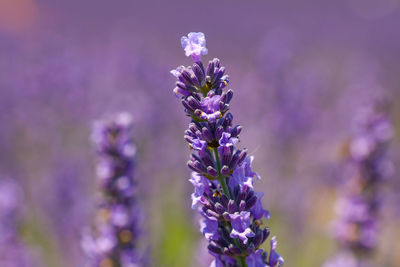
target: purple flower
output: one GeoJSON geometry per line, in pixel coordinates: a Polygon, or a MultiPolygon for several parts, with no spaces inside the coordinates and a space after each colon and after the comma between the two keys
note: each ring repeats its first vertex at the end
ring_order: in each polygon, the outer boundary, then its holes
{"type": "Polygon", "coordinates": [[[246,159],[243,163],[244,168],[245,176],[249,177],[253,177],[255,176],[259,181],[261,178],[258,173],[254,171],[251,169],[251,165],[255,157],[251,156],[247,158],[246,159]]]}
{"type": "Polygon", "coordinates": [[[264,209],[261,202],[261,198],[263,197],[264,193],[260,192],[256,193],[255,193],[257,200],[253,207],[251,211],[252,211],[254,218],[254,219],[259,220],[263,218],[264,217],[268,219],[269,217],[270,219],[270,215],[269,211],[264,209]]]}
{"type": "Polygon", "coordinates": [[[253,180],[251,176],[245,176],[243,170],[244,169],[240,166],[236,168],[232,175],[232,177],[229,182],[229,185],[233,187],[233,186],[238,185],[242,188],[242,187],[246,186],[253,189],[253,180]]]}
{"type": "Polygon", "coordinates": [[[207,240],[211,240],[218,239],[218,231],[217,233],[218,227],[218,222],[216,218],[210,218],[206,217],[204,220],[200,221],[200,230],[203,234],[207,240]]]}
{"type": "Polygon", "coordinates": [[[346,180],[339,190],[339,198],[336,205],[337,218],[335,222],[335,236],[341,248],[341,255],[351,255],[345,258],[341,257],[328,261],[325,266],[345,266],[338,263],[353,260],[355,264],[345,263],[349,266],[364,266],[360,253],[364,255],[372,255],[376,249],[378,243],[379,233],[379,222],[381,203],[380,198],[381,192],[381,185],[390,171],[391,164],[386,155],[386,150],[393,133],[392,127],[382,106],[378,101],[377,103],[362,110],[357,118],[355,131],[350,141],[349,148],[350,148],[345,175],[346,180]]]}
{"type": "Polygon", "coordinates": [[[105,265],[110,266],[143,266],[145,261],[139,250],[137,245],[138,239],[141,233],[139,224],[140,210],[137,204],[136,193],[136,181],[134,178],[134,158],[136,150],[132,140],[132,128],[130,115],[126,113],[121,113],[116,116],[106,121],[99,121],[95,125],[92,137],[97,149],[99,156],[99,161],[97,170],[102,196],[99,205],[97,219],[95,223],[95,230],[93,233],[87,232],[82,239],[82,246],[88,256],[91,266],[101,266],[105,265]]]}
{"type": "Polygon", "coordinates": [[[18,211],[21,207],[22,203],[22,192],[20,186],[17,181],[9,178],[2,178],[0,181],[0,266],[13,266],[24,267],[41,266],[38,259],[36,259],[28,247],[25,246],[18,235],[18,211]]]}
{"type": "Polygon", "coordinates": [[[275,267],[282,266],[284,262],[283,258],[278,254],[275,252],[277,245],[276,237],[275,236],[271,238],[270,245],[271,245],[270,250],[268,262],[268,265],[271,267],[275,267]]]}
{"type": "Polygon", "coordinates": [[[213,262],[211,263],[210,267],[236,267],[238,266],[235,260],[226,256],[217,256],[213,262]]]}
{"type": "Polygon", "coordinates": [[[178,78],[182,71],[183,69],[184,71],[184,66],[179,66],[179,67],[170,71],[171,74],[177,78],[178,78]]]}
{"type": "Polygon", "coordinates": [[[206,41],[204,33],[200,32],[196,33],[194,32],[190,32],[187,37],[185,36],[181,37],[181,43],[184,50],[186,56],[192,56],[193,60],[196,62],[200,61],[202,55],[207,55],[208,51],[206,47],[206,41]]]}
{"type": "MultiPolygon", "coordinates": [[[[233,90],[224,90],[228,83],[228,77],[225,73],[225,69],[218,59],[211,60],[205,69],[200,59],[200,52],[194,54],[195,63],[190,67],[181,67],[171,73],[177,78],[175,93],[181,94],[181,101],[187,115],[192,119],[184,137],[194,152],[188,162],[188,167],[193,171],[190,180],[194,187],[194,191],[192,195],[192,208],[198,210],[203,218],[200,223],[200,229],[209,243],[208,247],[209,253],[216,257],[211,266],[238,267],[243,266],[247,260],[254,266],[268,266],[270,261],[275,266],[280,266],[283,262],[282,258],[275,252],[276,242],[272,248],[268,260],[267,253],[259,247],[268,239],[270,233],[268,227],[262,227],[259,220],[270,216],[268,211],[264,210],[261,201],[263,193],[254,191],[254,177],[261,178],[250,168],[254,157],[249,157],[245,149],[238,149],[239,135],[242,129],[239,125],[233,126],[233,116],[229,111],[229,105],[233,95],[233,90]]],[[[184,42],[185,51],[190,49],[188,37],[184,42]]],[[[186,53],[193,56],[192,52],[186,53]]]]}
{"type": "Polygon", "coordinates": [[[250,217],[251,213],[249,212],[241,211],[243,212],[236,212],[233,214],[229,214],[232,227],[232,231],[230,235],[233,238],[238,238],[243,241],[244,245],[248,243],[248,238],[250,237],[254,237],[255,235],[251,229],[249,228],[250,224],[250,217]]]}
{"type": "Polygon", "coordinates": [[[221,96],[217,95],[215,95],[211,97],[205,97],[201,102],[201,106],[204,112],[208,113],[206,114],[211,114],[215,112],[219,111],[220,105],[221,96]]]}
{"type": "Polygon", "coordinates": [[[265,259],[263,257],[263,250],[260,249],[258,250],[246,257],[246,263],[248,267],[267,267],[269,266],[265,263],[265,259]]]}
{"type": "Polygon", "coordinates": [[[207,143],[205,141],[198,139],[194,139],[192,143],[193,150],[194,149],[198,151],[200,152],[198,153],[202,153],[204,154],[207,147],[207,143]]]}
{"type": "Polygon", "coordinates": [[[232,138],[230,133],[224,132],[222,135],[222,136],[219,141],[220,146],[227,147],[233,146],[234,145],[238,142],[238,138],[233,137],[232,138]]]}
{"type": "Polygon", "coordinates": [[[208,187],[208,183],[207,179],[202,176],[198,175],[198,174],[193,172],[192,175],[191,179],[188,180],[193,184],[193,185],[195,189],[191,196],[192,198],[192,208],[195,209],[201,201],[205,192],[209,190],[208,187]]]}
{"type": "Polygon", "coordinates": [[[369,265],[361,265],[358,261],[356,257],[351,253],[347,252],[342,252],[323,264],[322,267],[366,267],[369,265]]]}
{"type": "Polygon", "coordinates": [[[260,179],[259,175],[251,169],[251,162],[253,161],[253,157],[246,157],[242,164],[241,164],[235,169],[229,182],[231,186],[239,185],[242,188],[244,185],[253,189],[253,177],[255,176],[259,179],[260,179]]]}

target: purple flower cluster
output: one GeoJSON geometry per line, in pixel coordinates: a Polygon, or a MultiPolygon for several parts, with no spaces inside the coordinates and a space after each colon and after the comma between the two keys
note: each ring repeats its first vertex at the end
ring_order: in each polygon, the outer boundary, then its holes
{"type": "Polygon", "coordinates": [[[262,219],[270,216],[268,211],[263,209],[261,202],[263,194],[254,191],[253,178],[258,176],[251,168],[252,157],[248,156],[246,150],[236,148],[242,126],[232,126],[233,117],[229,110],[229,104],[233,96],[233,90],[224,90],[228,83],[228,77],[225,73],[225,69],[217,58],[211,60],[205,69],[201,61],[201,56],[206,49],[203,45],[201,49],[197,46],[206,42],[198,42],[199,36],[204,38],[204,33],[191,33],[186,37],[182,37],[182,44],[187,56],[192,56],[194,63],[191,67],[181,66],[170,72],[177,78],[175,94],[179,96],[187,114],[192,120],[185,134],[185,139],[194,151],[188,163],[189,168],[193,170],[190,181],[194,187],[194,192],[192,196],[192,208],[199,210],[203,217],[200,230],[209,242],[208,251],[216,258],[210,266],[246,266],[253,267],[270,266],[283,266],[283,259],[275,252],[277,243],[274,236],[271,240],[271,248],[269,254],[259,247],[270,235],[269,228],[262,226],[262,219]]]}
{"type": "Polygon", "coordinates": [[[14,180],[10,179],[1,179],[0,182],[0,266],[5,267],[23,267],[40,266],[38,262],[28,249],[21,241],[18,236],[17,227],[18,223],[17,221],[18,213],[21,203],[21,197],[22,193],[18,183],[14,180]]]}
{"type": "Polygon", "coordinates": [[[134,179],[134,156],[136,152],[135,146],[132,140],[131,118],[129,114],[125,113],[120,113],[116,117],[106,121],[96,122],[93,133],[93,140],[96,146],[99,156],[99,161],[97,167],[97,174],[102,193],[97,215],[95,229],[93,233],[89,233],[85,235],[82,241],[82,246],[87,253],[91,261],[91,266],[112,267],[121,267],[142,266],[143,260],[139,251],[137,241],[140,235],[139,222],[139,211],[136,198],[136,182],[134,179]]]}
{"type": "Polygon", "coordinates": [[[391,164],[386,155],[387,147],[390,140],[393,134],[392,126],[388,119],[386,114],[382,109],[381,105],[375,105],[365,109],[361,112],[356,124],[356,131],[349,144],[349,154],[347,179],[340,191],[340,197],[338,200],[336,208],[338,218],[335,224],[335,235],[341,247],[347,254],[351,253],[359,261],[356,266],[368,266],[365,260],[370,257],[377,246],[379,234],[379,216],[381,204],[381,196],[380,191],[382,183],[387,177],[392,168],[391,164]]]}

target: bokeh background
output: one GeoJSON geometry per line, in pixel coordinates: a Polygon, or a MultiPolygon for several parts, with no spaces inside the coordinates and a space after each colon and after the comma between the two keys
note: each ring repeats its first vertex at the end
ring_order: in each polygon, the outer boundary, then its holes
{"type": "MultiPolygon", "coordinates": [[[[83,265],[85,257],[80,248],[82,229],[91,223],[96,189],[94,150],[89,138],[92,121],[120,111],[129,111],[134,117],[134,138],[138,147],[138,177],[142,203],[146,217],[144,224],[153,266],[209,266],[205,245],[199,232],[196,215],[190,208],[189,169],[185,166],[189,153],[182,135],[188,124],[180,103],[173,95],[174,78],[168,71],[179,65],[192,63],[184,55],[179,38],[191,31],[203,31],[206,35],[209,54],[205,59],[220,58],[230,76],[230,87],[236,91],[231,107],[235,122],[245,126],[240,141],[255,158],[255,169],[264,178],[256,184],[257,190],[265,193],[264,206],[271,210],[272,216],[268,223],[273,234],[278,236],[280,254],[285,258],[286,266],[319,266],[337,251],[330,234],[336,188],[342,179],[343,145],[349,137],[354,117],[362,105],[381,95],[391,100],[391,117],[395,126],[396,135],[389,152],[396,167],[398,162],[400,110],[398,105],[400,77],[400,0],[279,1],[269,0],[240,1],[224,0],[183,1],[29,0],[0,0],[0,179],[16,180],[18,188],[13,195],[19,212],[14,225],[20,239],[38,261],[38,266],[70,267],[83,265]]],[[[400,266],[400,183],[396,170],[386,184],[380,247],[376,257],[376,266],[400,266]]]]}

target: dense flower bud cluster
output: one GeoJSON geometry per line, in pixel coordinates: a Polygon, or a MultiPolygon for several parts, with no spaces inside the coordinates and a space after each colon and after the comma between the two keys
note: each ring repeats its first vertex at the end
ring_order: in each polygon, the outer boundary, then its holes
{"type": "Polygon", "coordinates": [[[270,235],[270,229],[263,226],[262,218],[269,218],[269,212],[263,209],[261,202],[262,193],[254,192],[253,181],[254,177],[260,178],[251,168],[252,157],[248,156],[245,149],[240,149],[236,147],[242,127],[232,125],[233,117],[229,110],[229,104],[233,96],[233,90],[224,90],[229,81],[224,68],[218,59],[212,59],[205,69],[199,57],[198,47],[189,54],[187,48],[190,44],[190,36],[196,33],[190,33],[189,38],[183,37],[188,41],[182,44],[187,56],[192,56],[195,60],[193,66],[187,67],[181,66],[170,72],[177,78],[176,87],[173,92],[180,97],[187,116],[191,117],[191,122],[185,133],[185,139],[194,152],[191,156],[188,165],[193,172],[190,181],[194,187],[194,192],[192,196],[192,208],[198,210],[202,214],[201,231],[209,243],[208,248],[210,253],[216,257],[211,266],[228,266],[271,267],[283,265],[283,259],[275,251],[277,243],[275,237],[271,238],[271,248],[269,254],[259,247],[270,235]]]}

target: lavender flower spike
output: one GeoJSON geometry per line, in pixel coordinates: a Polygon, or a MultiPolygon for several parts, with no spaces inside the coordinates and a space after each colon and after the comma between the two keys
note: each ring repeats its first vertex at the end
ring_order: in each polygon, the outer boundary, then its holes
{"type": "MultiPolygon", "coordinates": [[[[233,90],[224,90],[228,83],[228,77],[225,73],[225,69],[218,59],[211,60],[205,69],[199,57],[201,50],[192,50],[188,46],[192,37],[199,34],[189,32],[189,38],[182,37],[184,49],[187,55],[192,55],[194,60],[193,66],[189,67],[182,66],[171,72],[177,79],[175,93],[180,96],[186,115],[192,118],[184,137],[193,152],[187,166],[193,171],[190,181],[194,187],[194,192],[192,196],[192,208],[198,210],[203,218],[200,223],[201,231],[209,243],[208,247],[209,253],[216,258],[210,265],[220,267],[226,266],[235,267],[275,267],[283,265],[283,259],[275,252],[276,244],[275,237],[271,239],[271,249],[269,253],[260,248],[269,236],[270,232],[268,227],[262,227],[261,220],[270,218],[269,212],[262,207],[261,198],[264,194],[254,191],[254,177],[259,178],[258,174],[251,169],[252,157],[248,156],[245,149],[240,149],[236,147],[242,127],[232,125],[233,117],[229,110],[229,104],[233,96],[233,90]]],[[[198,43],[205,44],[204,34],[200,34],[204,41],[198,43]]]]}
{"type": "Polygon", "coordinates": [[[355,132],[349,144],[348,172],[346,176],[347,179],[340,191],[340,196],[337,203],[337,220],[335,223],[335,236],[342,250],[335,258],[327,262],[324,266],[347,266],[363,267],[372,266],[370,260],[377,246],[379,234],[379,218],[380,208],[382,204],[380,190],[382,183],[391,171],[392,167],[386,155],[387,146],[392,136],[393,132],[392,126],[387,117],[381,103],[368,107],[361,112],[357,122],[355,132]],[[349,263],[343,264],[341,262],[349,262],[352,261],[353,265],[349,263]]]}
{"type": "Polygon", "coordinates": [[[131,118],[129,114],[125,113],[121,113],[109,120],[97,122],[94,128],[92,138],[97,150],[99,157],[97,168],[97,174],[101,192],[101,198],[98,209],[95,225],[95,231],[92,233],[87,233],[82,240],[82,247],[88,255],[90,262],[89,266],[94,266],[98,267],[107,266],[111,267],[116,266],[120,267],[143,266],[144,259],[139,251],[137,240],[140,235],[139,218],[140,211],[137,204],[136,193],[136,182],[134,178],[134,157],[136,150],[131,137],[131,118]]]}

